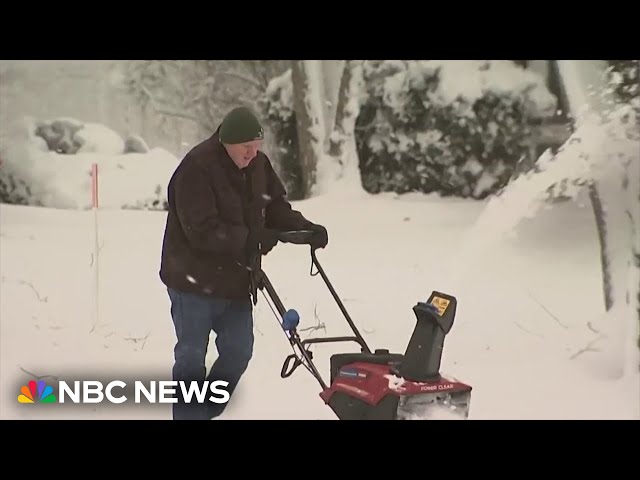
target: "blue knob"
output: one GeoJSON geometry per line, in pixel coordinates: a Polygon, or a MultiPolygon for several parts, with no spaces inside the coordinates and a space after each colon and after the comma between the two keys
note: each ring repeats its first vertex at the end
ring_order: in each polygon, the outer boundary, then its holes
{"type": "Polygon", "coordinates": [[[293,330],[298,326],[300,318],[298,313],[295,309],[287,310],[283,316],[282,326],[285,331],[289,331],[293,330]]]}

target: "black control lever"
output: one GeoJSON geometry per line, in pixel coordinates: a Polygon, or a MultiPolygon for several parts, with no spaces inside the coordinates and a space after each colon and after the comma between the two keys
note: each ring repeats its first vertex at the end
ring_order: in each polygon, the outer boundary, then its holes
{"type": "MultiPolygon", "coordinates": [[[[289,355],[285,360],[282,367],[281,372],[281,378],[287,378],[292,375],[295,370],[304,363],[295,353],[289,355]],[[293,364],[291,365],[292,360],[293,364]]],[[[310,362],[313,358],[313,355],[311,351],[305,349],[304,351],[310,362]]]]}
{"type": "Polygon", "coordinates": [[[296,354],[290,354],[285,360],[282,367],[281,372],[281,378],[286,378],[293,374],[293,373],[302,363],[296,354]],[[295,362],[291,365],[292,360],[295,362]]]}

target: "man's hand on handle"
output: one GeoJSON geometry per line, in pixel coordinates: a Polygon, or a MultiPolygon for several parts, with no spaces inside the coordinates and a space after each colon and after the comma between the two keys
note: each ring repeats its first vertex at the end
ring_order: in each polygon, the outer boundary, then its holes
{"type": "Polygon", "coordinates": [[[325,248],[328,243],[328,233],[325,227],[319,224],[309,222],[305,228],[314,232],[314,233],[311,239],[310,244],[314,249],[321,248],[325,248]]]}
{"type": "Polygon", "coordinates": [[[248,251],[251,253],[259,251],[261,255],[265,255],[271,251],[274,248],[278,241],[278,230],[264,228],[256,231],[251,231],[247,240],[248,251]]]}
{"type": "Polygon", "coordinates": [[[326,229],[324,226],[307,221],[301,228],[293,230],[287,230],[278,232],[278,238],[280,242],[301,245],[310,245],[313,249],[324,248],[328,243],[328,234],[326,229]]]}

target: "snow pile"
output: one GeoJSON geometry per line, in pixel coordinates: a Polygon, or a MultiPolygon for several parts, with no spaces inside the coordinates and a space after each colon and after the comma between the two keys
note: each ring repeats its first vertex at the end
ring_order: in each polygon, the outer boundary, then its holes
{"type": "Polygon", "coordinates": [[[585,183],[591,169],[590,158],[582,154],[584,148],[588,149],[600,144],[602,137],[601,132],[591,124],[586,124],[579,129],[560,150],[556,156],[548,150],[539,158],[536,170],[521,176],[514,180],[498,195],[491,199],[475,226],[475,231],[485,235],[473,235],[473,241],[477,248],[482,248],[484,244],[493,243],[503,235],[512,233],[519,222],[536,215],[539,209],[552,207],[552,204],[544,202],[547,190],[556,183],[567,185],[566,179],[575,179],[570,185],[574,188],[564,190],[574,196],[585,183]],[[580,138],[585,139],[583,144],[580,138]]]}
{"type": "MultiPolygon", "coordinates": [[[[562,195],[577,202],[588,202],[586,186],[596,185],[605,213],[607,245],[606,257],[608,286],[611,290],[613,309],[605,314],[597,310],[579,319],[582,324],[578,334],[571,332],[573,339],[582,338],[573,355],[585,358],[591,370],[614,378],[623,372],[623,365],[637,365],[638,315],[628,304],[630,296],[636,296],[638,282],[626,276],[638,276],[638,268],[633,267],[631,240],[640,221],[638,193],[625,193],[624,188],[637,188],[640,162],[640,139],[633,133],[636,123],[631,105],[620,105],[603,117],[597,114],[586,114],[578,119],[575,132],[554,156],[549,150],[538,160],[536,169],[521,176],[509,184],[501,194],[491,199],[465,239],[450,267],[451,282],[459,281],[471,269],[480,269],[479,264],[491,248],[513,237],[524,220],[532,221],[544,211],[557,208],[557,204],[546,201],[560,190],[562,195]]],[[[553,232],[549,232],[549,237],[567,235],[569,227],[563,225],[553,232]]],[[[601,246],[597,244],[591,249],[595,258],[601,246]]],[[[596,284],[603,285],[601,271],[596,284]]],[[[590,218],[595,228],[596,223],[592,214],[590,218]]]]}
{"type": "MultiPolygon", "coordinates": [[[[481,203],[423,196],[363,195],[355,202],[330,194],[298,204],[307,216],[328,226],[331,244],[317,255],[369,346],[403,352],[416,324],[410,307],[436,289],[455,294],[460,301],[456,322],[446,342],[441,369],[474,387],[469,419],[640,419],[638,379],[622,382],[594,374],[585,362],[598,362],[605,344],[594,341],[601,330],[584,335],[584,320],[603,311],[596,233],[591,208],[564,201],[521,226],[519,239],[497,242],[492,250],[481,252],[483,263],[478,269],[473,264],[451,288],[441,286],[444,267],[460,253],[457,247],[480,212],[481,203]],[[354,229],[354,217],[362,222],[354,229]],[[531,299],[538,299],[547,311],[531,299]]],[[[167,292],[156,275],[166,217],[162,214],[116,210],[100,214],[99,328],[93,329],[93,216],[79,211],[59,211],[0,204],[2,299],[0,303],[0,391],[7,393],[0,403],[1,419],[103,418],[171,419],[171,404],[148,407],[101,404],[58,409],[29,408],[15,402],[16,383],[30,380],[28,373],[71,377],[82,358],[81,374],[90,375],[103,372],[147,379],[170,376],[175,338],[167,292]]],[[[336,419],[319,396],[320,386],[303,368],[286,380],[280,377],[280,365],[292,349],[269,304],[261,296],[255,308],[255,354],[224,419],[336,419]],[[265,399],[264,385],[274,385],[265,399]]],[[[351,335],[349,328],[319,275],[311,276],[308,249],[281,243],[265,258],[263,264],[285,306],[295,307],[301,318],[300,332],[306,337],[351,335]],[[322,323],[321,330],[307,328],[322,323]]],[[[325,379],[329,378],[329,354],[358,350],[357,345],[318,344],[313,356],[325,379]]],[[[209,368],[218,356],[213,346],[206,355],[209,368]]]]}
{"type": "Polygon", "coordinates": [[[535,169],[515,179],[496,196],[492,198],[474,226],[474,230],[469,236],[470,242],[474,246],[467,251],[469,257],[459,261],[463,264],[488,245],[497,241],[503,236],[512,234],[521,220],[534,218],[540,210],[553,208],[554,204],[546,201],[550,196],[561,195],[575,200],[585,187],[595,180],[603,181],[611,177],[619,179],[622,185],[625,167],[631,162],[637,162],[640,155],[640,142],[629,134],[629,126],[634,124],[629,118],[634,112],[627,106],[622,106],[611,113],[607,121],[603,122],[598,115],[586,115],[578,119],[575,131],[555,155],[548,149],[538,160],[535,169]]]}
{"type": "Polygon", "coordinates": [[[45,122],[37,122],[27,118],[24,127],[13,132],[10,143],[3,146],[2,163],[0,170],[0,192],[3,202],[66,209],[86,209],[91,207],[91,168],[94,163],[98,165],[99,183],[98,192],[99,208],[164,209],[166,205],[166,185],[179,160],[175,156],[161,148],[149,149],[141,138],[133,136],[123,140],[116,132],[101,124],[85,124],[73,118],[60,118],[45,122]]]}
{"type": "Polygon", "coordinates": [[[117,133],[103,125],[99,124],[86,124],[75,133],[74,139],[82,145],[77,153],[98,153],[106,155],[116,155],[124,153],[125,147],[124,141],[117,133]]]}

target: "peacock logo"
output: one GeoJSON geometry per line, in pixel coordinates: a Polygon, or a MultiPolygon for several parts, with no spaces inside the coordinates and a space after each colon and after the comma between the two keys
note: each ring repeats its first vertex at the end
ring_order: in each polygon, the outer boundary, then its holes
{"type": "Polygon", "coordinates": [[[23,385],[20,390],[21,393],[18,396],[18,403],[56,403],[56,397],[53,393],[53,388],[45,383],[43,380],[36,381],[32,380],[27,385],[23,385]]]}

